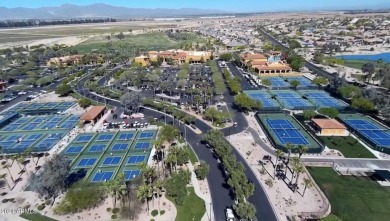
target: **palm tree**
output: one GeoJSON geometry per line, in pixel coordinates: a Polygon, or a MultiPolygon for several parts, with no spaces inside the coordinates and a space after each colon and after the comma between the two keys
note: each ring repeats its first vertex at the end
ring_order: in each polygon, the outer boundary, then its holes
{"type": "Polygon", "coordinates": [[[17,164],[21,171],[22,169],[22,168],[19,163],[18,159],[20,158],[20,154],[14,154],[16,155],[12,155],[11,159],[12,157],[12,160],[11,167],[16,160],[16,162],[17,164]]]}
{"type": "Polygon", "coordinates": [[[8,174],[4,173],[6,174],[1,174],[0,177],[0,179],[3,179],[7,184],[10,190],[11,188],[11,187],[8,182],[6,178],[8,174]]]}
{"type": "Polygon", "coordinates": [[[11,179],[13,182],[14,184],[15,182],[15,181],[9,168],[11,167],[9,163],[6,164],[2,167],[7,169],[11,179]]]}
{"type": "Polygon", "coordinates": [[[283,155],[283,151],[279,149],[278,148],[275,152],[275,156],[276,158],[274,168],[274,178],[275,180],[277,166],[279,161],[279,157],[283,155]]]}
{"type": "Polygon", "coordinates": [[[307,152],[308,148],[308,147],[303,145],[299,145],[298,150],[299,154],[298,158],[300,159],[303,154],[307,152]]]}
{"type": "Polygon", "coordinates": [[[312,180],[308,178],[304,178],[304,184],[303,182],[304,186],[304,190],[302,196],[304,196],[306,189],[306,188],[310,188],[314,185],[313,184],[312,180]]]}
{"type": "Polygon", "coordinates": [[[294,191],[295,192],[297,184],[300,174],[304,172],[304,168],[302,164],[300,162],[296,164],[295,167],[294,171],[295,171],[297,175],[296,176],[295,186],[294,191]]]}
{"type": "Polygon", "coordinates": [[[32,156],[33,149],[31,148],[33,147],[30,147],[26,149],[23,154],[26,158],[29,157],[31,158],[35,165],[36,165],[35,161],[34,160],[34,156],[32,156]]]}
{"type": "Polygon", "coordinates": [[[157,158],[156,158],[158,169],[158,176],[160,176],[160,158],[159,158],[161,154],[163,141],[162,139],[157,139],[157,141],[156,139],[154,143],[154,147],[156,150],[157,158]]]}
{"type": "Polygon", "coordinates": [[[292,149],[295,147],[292,143],[287,143],[286,147],[288,151],[287,162],[286,161],[285,175],[287,174],[287,169],[290,159],[292,149]]]}
{"type": "Polygon", "coordinates": [[[164,184],[163,180],[159,179],[155,182],[156,193],[159,199],[158,206],[159,204],[159,211],[160,209],[160,198],[162,193],[162,189],[164,184]]]}
{"type": "Polygon", "coordinates": [[[300,159],[297,157],[292,157],[292,170],[293,168],[292,173],[291,182],[293,179],[294,175],[297,163],[298,164],[300,164],[300,159]]]}
{"type": "Polygon", "coordinates": [[[29,174],[26,167],[25,160],[25,156],[23,155],[18,155],[18,158],[16,160],[18,164],[19,165],[23,165],[23,169],[22,170],[26,172],[27,176],[29,176],[29,174]]]}
{"type": "Polygon", "coordinates": [[[177,161],[177,154],[178,154],[180,150],[179,151],[179,147],[175,146],[171,146],[169,149],[169,151],[168,155],[171,154],[174,156],[175,163],[174,167],[176,171],[177,161]]]}
{"type": "Polygon", "coordinates": [[[139,186],[136,191],[136,195],[139,200],[142,201],[146,201],[147,205],[147,211],[149,211],[148,196],[149,198],[149,186],[145,184],[144,184],[140,186],[139,186]]]}

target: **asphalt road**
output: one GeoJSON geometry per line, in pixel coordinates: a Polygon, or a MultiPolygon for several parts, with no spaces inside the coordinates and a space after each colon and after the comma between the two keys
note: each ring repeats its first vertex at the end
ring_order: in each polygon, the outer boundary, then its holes
{"type": "Polygon", "coordinates": [[[28,94],[18,96],[18,97],[11,101],[6,103],[0,103],[1,104],[0,108],[0,112],[1,112],[10,107],[19,103],[20,102],[25,101],[26,98],[34,92],[38,92],[42,90],[55,89],[59,84],[59,82],[57,82],[45,87],[35,88],[30,88],[27,90],[32,91],[32,92],[26,93],[28,94]]]}
{"type": "MultiPolygon", "coordinates": [[[[204,160],[209,166],[208,180],[212,201],[212,205],[214,213],[213,216],[215,221],[225,220],[225,209],[232,206],[234,202],[233,195],[227,183],[224,172],[213,153],[203,144],[201,144],[202,135],[197,135],[190,129],[181,124],[179,129],[182,133],[186,132],[188,144],[190,144],[200,160],[204,160]]],[[[236,156],[238,160],[242,162],[246,169],[246,174],[249,180],[253,182],[255,186],[255,193],[247,200],[254,204],[257,210],[256,218],[260,221],[276,221],[277,219],[262,187],[257,180],[255,175],[238,152],[233,148],[233,152],[236,156]]],[[[228,92],[224,94],[224,99],[228,106],[232,116],[233,121],[238,123],[237,127],[226,128],[222,130],[226,136],[240,132],[246,129],[248,125],[243,115],[232,108],[232,104],[234,99],[228,92]]],[[[97,96],[92,94],[86,89],[83,86],[87,78],[80,79],[75,88],[75,91],[93,100],[102,102],[101,96],[97,96]]],[[[173,120],[170,116],[152,109],[143,108],[142,112],[147,116],[152,116],[160,119],[161,116],[166,116],[171,123],[173,120]]],[[[204,133],[212,128],[200,120],[196,120],[194,125],[204,133]]],[[[117,101],[106,99],[106,104],[113,106],[119,107],[122,105],[117,101]]],[[[175,120],[175,125],[179,126],[179,122],[175,120]]],[[[98,81],[102,83],[106,81],[104,80],[98,81]]]]}

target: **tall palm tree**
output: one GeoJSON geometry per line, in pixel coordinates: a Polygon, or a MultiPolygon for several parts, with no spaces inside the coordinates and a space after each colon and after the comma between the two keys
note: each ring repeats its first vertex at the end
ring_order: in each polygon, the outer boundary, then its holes
{"type": "Polygon", "coordinates": [[[13,182],[14,184],[15,182],[15,181],[9,168],[11,167],[9,163],[6,164],[2,167],[6,169],[7,169],[11,179],[13,182]]]}
{"type": "Polygon", "coordinates": [[[154,183],[155,189],[156,187],[156,192],[157,196],[159,199],[158,203],[159,207],[159,211],[160,209],[160,198],[162,193],[162,189],[164,184],[163,180],[159,179],[154,183]]]}
{"type": "Polygon", "coordinates": [[[24,170],[26,173],[28,177],[29,175],[29,174],[26,167],[25,160],[25,156],[23,155],[19,155],[17,159],[16,160],[18,164],[19,165],[23,165],[23,169],[21,170],[24,170]]]}
{"type": "Polygon", "coordinates": [[[291,183],[293,179],[295,173],[296,165],[300,164],[300,159],[297,157],[292,157],[292,172],[291,183]]]}
{"type": "Polygon", "coordinates": [[[286,147],[288,151],[287,161],[286,163],[285,174],[286,176],[287,172],[288,165],[290,161],[290,159],[292,149],[296,146],[291,143],[287,143],[286,147]]]}
{"type": "Polygon", "coordinates": [[[142,201],[146,201],[147,205],[147,211],[149,211],[149,205],[148,201],[149,193],[149,186],[145,184],[144,184],[140,186],[139,186],[136,191],[136,195],[139,200],[142,201]]]}
{"type": "Polygon", "coordinates": [[[155,139],[154,146],[155,150],[156,148],[157,158],[156,158],[158,169],[158,176],[160,176],[160,160],[159,156],[161,155],[162,149],[163,140],[161,139],[157,139],[156,141],[155,139]]]}
{"type": "Polygon", "coordinates": [[[277,166],[279,161],[279,157],[283,155],[283,151],[279,149],[278,148],[275,152],[275,156],[276,158],[274,168],[274,178],[275,180],[277,166]]]}
{"type": "Polygon", "coordinates": [[[4,173],[6,174],[0,174],[0,179],[3,179],[7,184],[10,190],[11,188],[11,187],[6,178],[8,174],[4,173]]]}
{"type": "MultiPolygon", "coordinates": [[[[297,186],[297,184],[300,174],[304,172],[304,167],[300,162],[296,164],[295,167],[295,171],[297,175],[296,174],[295,186],[297,186]]],[[[294,193],[296,189],[297,188],[294,188],[294,193]]]]}
{"type": "Polygon", "coordinates": [[[32,156],[33,149],[31,148],[33,147],[30,147],[26,149],[23,153],[23,155],[27,158],[28,157],[32,158],[30,159],[34,162],[35,166],[36,164],[34,160],[34,156],[32,156]]]}
{"type": "Polygon", "coordinates": [[[298,158],[300,159],[303,154],[307,152],[308,148],[308,147],[303,145],[299,145],[298,150],[299,154],[298,158]]]}
{"type": "Polygon", "coordinates": [[[304,186],[304,190],[302,196],[306,195],[305,194],[305,192],[307,188],[311,188],[313,185],[313,181],[309,178],[304,178],[304,183],[303,181],[304,186]]]}
{"type": "Polygon", "coordinates": [[[168,155],[171,154],[174,156],[175,163],[174,167],[176,171],[177,161],[177,154],[178,154],[180,150],[179,151],[179,147],[175,146],[171,146],[169,149],[169,151],[168,155]]]}

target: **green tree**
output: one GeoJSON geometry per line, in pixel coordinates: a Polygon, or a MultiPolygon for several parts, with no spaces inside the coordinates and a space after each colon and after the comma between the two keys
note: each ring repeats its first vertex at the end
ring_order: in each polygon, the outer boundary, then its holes
{"type": "Polygon", "coordinates": [[[171,143],[176,139],[179,134],[179,130],[176,126],[168,124],[166,125],[165,125],[161,128],[160,135],[161,139],[165,140],[170,143],[171,143]]]}
{"type": "Polygon", "coordinates": [[[117,199],[120,195],[122,188],[125,188],[125,184],[124,173],[121,173],[114,179],[104,183],[104,187],[107,192],[113,197],[113,207],[116,208],[116,205],[117,199]]]}
{"type": "Polygon", "coordinates": [[[173,197],[178,205],[182,205],[187,194],[187,189],[186,187],[189,182],[191,178],[190,172],[182,169],[181,169],[176,173],[175,173],[168,179],[166,181],[164,186],[166,190],[166,194],[171,197],[173,197]]]}
{"type": "Polygon", "coordinates": [[[237,215],[242,219],[247,220],[251,220],[256,219],[256,209],[254,205],[248,202],[244,203],[239,202],[238,204],[233,206],[233,208],[237,215]]]}
{"type": "Polygon", "coordinates": [[[66,84],[62,84],[58,86],[56,90],[56,94],[59,94],[61,96],[66,96],[73,91],[72,90],[72,89],[70,85],[66,84]]]}
{"type": "Polygon", "coordinates": [[[149,201],[150,191],[150,187],[148,185],[144,184],[140,186],[139,186],[136,191],[136,195],[139,201],[140,200],[142,202],[146,202],[147,206],[147,211],[149,211],[149,201]]]}
{"type": "Polygon", "coordinates": [[[279,160],[279,159],[284,153],[282,150],[278,149],[275,151],[275,156],[276,160],[275,158],[274,171],[274,180],[276,176],[276,171],[279,160]]]}
{"type": "Polygon", "coordinates": [[[313,61],[318,64],[321,64],[324,60],[325,58],[323,54],[321,53],[316,53],[313,58],[313,61]]]}
{"type": "Polygon", "coordinates": [[[273,84],[272,83],[269,79],[266,78],[261,80],[261,84],[266,86],[269,87],[273,84]]]}
{"type": "Polygon", "coordinates": [[[304,186],[304,190],[302,194],[304,197],[305,193],[305,192],[307,188],[311,188],[313,185],[313,181],[309,178],[304,178],[303,182],[304,186]]]}
{"type": "Polygon", "coordinates": [[[70,173],[70,169],[71,169],[69,161],[63,159],[63,156],[55,154],[44,164],[42,170],[44,172],[38,173],[32,173],[29,180],[31,190],[38,193],[40,196],[45,197],[52,200],[53,204],[57,196],[61,193],[65,191],[68,186],[67,179],[70,173]]]}
{"type": "Polygon", "coordinates": [[[215,107],[208,107],[205,112],[204,116],[207,120],[211,120],[213,124],[220,124],[224,122],[227,116],[226,112],[221,112],[215,107]]]}
{"type": "Polygon", "coordinates": [[[374,109],[374,105],[373,102],[365,98],[361,97],[357,98],[354,98],[352,101],[352,107],[366,111],[372,110],[374,109]]]}
{"type": "Polygon", "coordinates": [[[299,85],[300,85],[300,81],[296,80],[293,80],[289,82],[291,87],[292,87],[296,90],[299,85]]]}
{"type": "Polygon", "coordinates": [[[316,84],[319,88],[324,85],[327,85],[328,83],[328,79],[323,77],[317,77],[312,80],[312,84],[316,84]]]}
{"type": "Polygon", "coordinates": [[[196,177],[200,180],[204,180],[206,177],[209,171],[209,168],[205,161],[201,161],[199,165],[195,168],[194,173],[195,171],[196,177]]]}
{"type": "Polygon", "coordinates": [[[231,53],[222,53],[224,54],[220,54],[219,58],[224,61],[228,61],[232,60],[233,57],[231,53]]]}
{"type": "Polygon", "coordinates": [[[298,161],[300,159],[302,155],[308,151],[308,147],[304,145],[299,145],[298,148],[298,152],[299,156],[298,154],[298,161]]]}
{"type": "Polygon", "coordinates": [[[313,118],[315,115],[316,117],[316,114],[314,110],[304,110],[303,112],[303,116],[305,120],[309,120],[313,118]]]}
{"type": "Polygon", "coordinates": [[[300,43],[296,40],[292,39],[294,40],[290,40],[289,43],[289,48],[293,50],[293,49],[297,48],[301,48],[302,47],[300,43]]]}
{"type": "Polygon", "coordinates": [[[319,113],[333,119],[334,118],[336,118],[338,116],[339,112],[337,109],[329,107],[323,107],[318,110],[318,114],[319,113]]]}
{"type": "Polygon", "coordinates": [[[104,189],[99,184],[81,181],[79,181],[71,186],[65,195],[64,199],[54,208],[54,213],[59,215],[70,214],[78,213],[84,210],[94,208],[102,204],[106,198],[104,189]]]}
{"type": "Polygon", "coordinates": [[[303,62],[298,60],[295,60],[291,62],[290,65],[293,70],[299,72],[304,65],[304,64],[303,62]]]}
{"type": "Polygon", "coordinates": [[[80,107],[85,108],[90,106],[92,102],[91,101],[91,100],[85,98],[81,98],[78,102],[78,105],[79,103],[80,107]]]}
{"type": "Polygon", "coordinates": [[[261,109],[262,105],[260,101],[251,99],[247,94],[243,93],[240,94],[235,96],[234,99],[235,105],[241,109],[241,110],[246,111],[257,109],[261,109]]]}
{"type": "Polygon", "coordinates": [[[342,86],[338,88],[338,93],[343,97],[346,99],[352,99],[356,97],[361,97],[362,93],[361,89],[357,86],[352,85],[348,84],[349,85],[342,86]]]}

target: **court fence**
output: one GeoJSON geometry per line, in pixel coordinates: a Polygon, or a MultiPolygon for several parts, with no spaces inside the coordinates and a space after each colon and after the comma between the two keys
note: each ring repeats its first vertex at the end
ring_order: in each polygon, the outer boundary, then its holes
{"type": "MultiPolygon", "coordinates": [[[[366,136],[359,130],[357,130],[350,125],[346,123],[345,122],[343,118],[339,117],[337,118],[346,124],[345,125],[351,132],[352,130],[351,134],[354,135],[358,137],[365,143],[370,147],[375,150],[383,153],[390,154],[390,148],[378,145],[366,136]]],[[[381,126],[387,129],[389,129],[389,128],[380,123],[376,122],[374,119],[370,118],[368,118],[368,119],[381,126]]],[[[356,115],[356,118],[365,119],[367,118],[363,117],[362,117],[358,115],[356,115]]]]}
{"type": "MultiPolygon", "coordinates": [[[[263,131],[265,131],[266,135],[272,139],[269,139],[272,145],[276,148],[282,150],[282,151],[287,153],[288,151],[287,147],[286,146],[282,144],[277,142],[277,139],[273,133],[271,128],[260,118],[259,114],[256,114],[256,119],[258,122],[263,131]]],[[[305,153],[320,153],[323,151],[324,147],[325,146],[319,145],[317,146],[319,147],[314,147],[308,148],[307,152],[305,153]]],[[[296,126],[298,126],[296,124],[297,122],[294,123],[294,121],[298,121],[297,120],[286,114],[286,115],[290,117],[291,123],[296,126]]],[[[292,150],[292,153],[298,153],[298,149],[296,148],[292,150]]],[[[321,144],[315,139],[312,140],[318,144],[321,144]]],[[[313,138],[310,134],[308,135],[312,138],[313,138]]]]}

